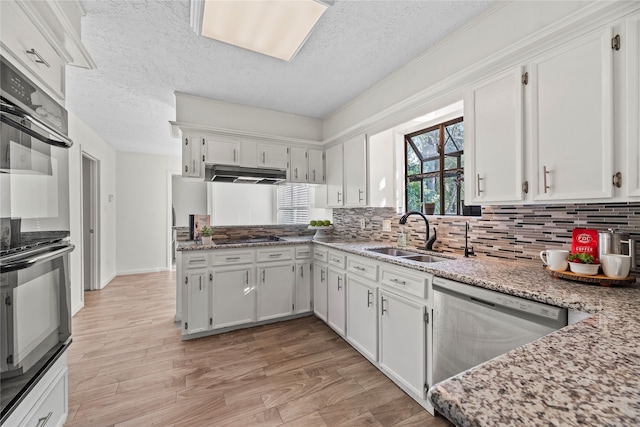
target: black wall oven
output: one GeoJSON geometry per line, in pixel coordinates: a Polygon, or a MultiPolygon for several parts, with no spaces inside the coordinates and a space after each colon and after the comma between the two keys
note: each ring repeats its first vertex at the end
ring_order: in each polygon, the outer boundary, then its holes
{"type": "Polygon", "coordinates": [[[63,108],[2,57],[0,57],[0,297],[0,386],[1,416],[3,422],[21,400],[53,364],[71,342],[71,315],[69,269],[69,254],[75,247],[70,243],[69,194],[69,147],[73,144],[67,135],[67,113],[63,108]]]}

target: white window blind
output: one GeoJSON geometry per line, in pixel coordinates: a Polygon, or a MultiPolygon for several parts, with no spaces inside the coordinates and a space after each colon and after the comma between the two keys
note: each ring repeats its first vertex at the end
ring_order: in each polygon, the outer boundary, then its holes
{"type": "Polygon", "coordinates": [[[278,186],[277,203],[277,220],[278,224],[304,224],[308,223],[309,193],[309,188],[305,185],[285,184],[278,186]]]}

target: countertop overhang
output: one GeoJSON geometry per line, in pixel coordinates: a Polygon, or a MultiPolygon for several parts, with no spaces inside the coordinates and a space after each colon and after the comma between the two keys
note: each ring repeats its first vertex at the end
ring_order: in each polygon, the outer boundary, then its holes
{"type": "MultiPolygon", "coordinates": [[[[486,258],[460,258],[428,264],[396,258],[371,252],[365,249],[389,246],[379,242],[344,242],[337,240],[313,241],[317,244],[433,274],[437,276],[557,306],[593,314],[587,318],[509,352],[433,386],[429,392],[429,398],[437,410],[458,426],[561,426],[576,425],[599,426],[640,426],[640,285],[610,288],[553,278],[540,264],[528,261],[505,261],[486,258]]],[[[199,245],[199,249],[212,249],[306,243],[296,241],[243,245],[227,245],[208,248],[199,245]]]]}

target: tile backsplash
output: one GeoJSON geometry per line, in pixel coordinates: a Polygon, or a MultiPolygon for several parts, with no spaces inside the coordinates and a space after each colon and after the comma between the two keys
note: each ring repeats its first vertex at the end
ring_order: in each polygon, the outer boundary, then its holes
{"type": "MultiPolygon", "coordinates": [[[[539,261],[539,252],[547,248],[561,248],[570,249],[573,228],[591,228],[601,230],[612,229],[628,232],[633,239],[640,242],[640,202],[620,203],[552,205],[498,206],[482,207],[482,217],[460,217],[428,216],[431,236],[435,226],[438,238],[433,248],[438,251],[460,253],[464,251],[465,221],[470,222],[469,245],[473,247],[477,255],[505,259],[539,261]]],[[[399,221],[401,214],[396,212],[396,208],[345,208],[333,210],[334,236],[342,238],[375,241],[395,244],[400,227],[399,221]],[[391,232],[382,231],[382,220],[391,220],[391,232]],[[365,230],[360,229],[360,220],[365,217],[365,230]]],[[[424,220],[418,216],[411,216],[404,227],[405,232],[410,235],[409,246],[423,246],[425,241],[425,231],[424,220]]],[[[636,252],[636,266],[639,256],[636,252]]],[[[637,253],[639,244],[635,246],[637,253]]]]}

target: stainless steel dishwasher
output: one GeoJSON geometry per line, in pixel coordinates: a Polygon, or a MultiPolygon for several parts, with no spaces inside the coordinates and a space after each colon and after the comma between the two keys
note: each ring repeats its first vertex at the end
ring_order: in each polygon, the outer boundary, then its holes
{"type": "Polygon", "coordinates": [[[504,353],[550,333],[567,325],[567,309],[552,306],[440,278],[433,278],[434,298],[433,333],[433,382],[437,383],[504,353]]]}

